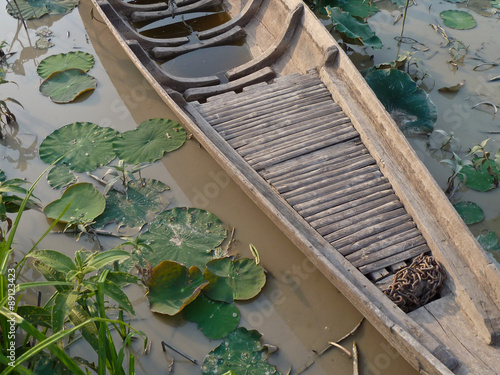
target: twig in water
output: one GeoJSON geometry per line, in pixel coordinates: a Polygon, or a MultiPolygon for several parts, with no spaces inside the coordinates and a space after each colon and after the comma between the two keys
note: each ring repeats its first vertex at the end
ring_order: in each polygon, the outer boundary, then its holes
{"type": "Polygon", "coordinates": [[[197,363],[196,359],[193,358],[179,350],[163,341],[161,341],[163,351],[166,352],[165,346],[173,350],[182,356],[187,359],[194,364],[198,364],[197,363]]]}
{"type": "Polygon", "coordinates": [[[342,346],[341,345],[336,343],[337,342],[329,342],[330,345],[334,347],[336,347],[343,351],[343,352],[349,356],[349,358],[352,358],[352,356],[351,352],[350,352],[342,346]]]}
{"type": "Polygon", "coordinates": [[[358,353],[356,341],[354,341],[353,344],[353,375],[359,375],[358,358],[358,353]]]}

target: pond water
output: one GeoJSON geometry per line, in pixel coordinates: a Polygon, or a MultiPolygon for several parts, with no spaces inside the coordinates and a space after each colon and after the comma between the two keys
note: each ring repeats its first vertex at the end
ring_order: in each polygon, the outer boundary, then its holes
{"type": "MultiPolygon", "coordinates": [[[[462,145],[459,156],[464,158],[470,148],[490,137],[486,149],[492,153],[492,159],[500,146],[500,116],[494,116],[493,109],[490,105],[481,105],[474,109],[475,105],[482,102],[490,102],[500,105],[500,89],[498,81],[489,80],[500,75],[500,58],[498,46],[499,15],[500,9],[493,8],[489,0],[468,1],[460,4],[443,1],[421,0],[409,7],[404,30],[404,36],[409,38],[399,48],[395,37],[399,37],[401,30],[403,8],[397,8],[390,0],[384,0],[375,3],[382,10],[367,20],[370,26],[384,43],[383,48],[377,50],[354,46],[350,53],[352,59],[360,70],[382,63],[393,61],[399,54],[410,53],[418,65],[419,74],[428,73],[421,87],[428,93],[438,109],[438,118],[434,128],[453,133],[462,145]],[[456,30],[445,26],[439,15],[443,10],[465,10],[472,15],[477,22],[477,26],[469,30],[456,30]],[[452,93],[438,92],[439,88],[456,85],[465,80],[465,85],[457,92],[452,93]],[[451,42],[449,45],[444,37],[430,25],[441,25],[451,42]],[[477,69],[473,69],[482,63],[492,63],[497,65],[483,65],[477,69]],[[460,43],[468,48],[466,55],[464,49],[459,49],[460,43]],[[458,57],[465,53],[463,60],[458,57]]],[[[500,234],[500,188],[487,192],[479,192],[462,186],[451,202],[470,201],[477,203],[485,212],[485,221],[470,227],[474,235],[490,230],[500,234]]],[[[409,141],[421,159],[444,190],[447,185],[447,180],[451,173],[451,169],[439,161],[452,158],[451,152],[428,149],[428,136],[410,136],[409,141]]],[[[490,253],[500,262],[500,250],[490,253]]]]}
{"type": "MultiPolygon", "coordinates": [[[[6,40],[15,54],[9,60],[11,67],[6,78],[18,84],[0,85],[0,97],[12,97],[23,103],[24,109],[11,107],[18,119],[18,128],[6,128],[7,137],[0,145],[0,166],[10,178],[19,177],[33,181],[47,166],[38,158],[38,146],[45,137],[59,127],[77,121],[88,121],[122,131],[133,129],[146,119],[160,117],[176,119],[125,55],[103,23],[92,18],[89,2],[83,2],[71,13],[63,17],[45,17],[38,21],[28,21],[29,37],[18,22],[0,10],[0,40],[6,40]],[[99,81],[95,92],[85,95],[73,104],[56,105],[37,91],[41,81],[36,72],[37,63],[49,55],[73,50],[85,51],[96,55],[96,65],[88,72],[99,81]],[[46,25],[55,33],[52,39],[56,46],[48,50],[34,49],[35,31],[46,25]]],[[[195,206],[211,211],[230,227],[236,228],[232,253],[250,257],[249,244],[253,243],[259,251],[262,263],[268,272],[268,280],[262,294],[253,301],[238,304],[242,317],[240,325],[258,330],[264,335],[263,342],[279,346],[279,351],[271,356],[271,361],[285,375],[292,366],[294,373],[314,356],[312,350],[320,350],[350,331],[362,319],[358,311],[306,260],[302,254],[226,175],[195,140],[191,139],[180,149],[168,155],[143,172],[143,176],[159,179],[171,187],[165,195],[171,206],[195,206]]],[[[137,360],[137,374],[169,373],[170,359],[175,359],[173,374],[200,374],[199,366],[192,364],[172,351],[162,352],[160,342],[165,341],[202,362],[207,353],[221,342],[206,339],[196,326],[180,317],[167,317],[151,313],[143,289],[127,288],[137,314],[131,325],[144,331],[152,342],[151,353],[137,360]]],[[[362,374],[417,374],[374,329],[365,321],[357,334],[343,343],[349,348],[355,338],[359,348],[362,374]]],[[[50,224],[42,213],[31,211],[23,216],[22,225],[15,242],[15,248],[21,253],[30,247],[50,224]]],[[[304,374],[352,374],[352,362],[338,350],[330,350],[304,374]]],[[[97,249],[97,243],[84,236],[76,243],[72,234],[52,234],[39,245],[40,249],[55,249],[70,255],[80,248],[97,249]]],[[[44,178],[36,189],[36,195],[46,204],[59,197],[62,192],[51,190],[44,178]]],[[[92,359],[89,348],[83,344],[70,348],[70,354],[92,359]]],[[[39,277],[27,268],[19,280],[26,281],[39,277]]],[[[105,248],[113,247],[114,241],[103,237],[102,244],[105,248]]],[[[36,289],[26,295],[28,300],[35,301],[36,289]]],[[[91,181],[86,176],[80,175],[80,181],[91,181]]],[[[43,298],[48,298],[49,293],[44,291],[43,298]]]]}

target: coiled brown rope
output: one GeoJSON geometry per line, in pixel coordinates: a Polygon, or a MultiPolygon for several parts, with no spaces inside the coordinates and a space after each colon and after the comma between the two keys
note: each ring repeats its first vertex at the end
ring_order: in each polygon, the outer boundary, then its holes
{"type": "Polygon", "coordinates": [[[410,266],[404,268],[396,273],[392,283],[382,292],[385,294],[405,312],[410,312],[427,303],[438,294],[446,278],[446,274],[442,266],[435,260],[433,256],[422,254],[413,260],[410,266]]]}

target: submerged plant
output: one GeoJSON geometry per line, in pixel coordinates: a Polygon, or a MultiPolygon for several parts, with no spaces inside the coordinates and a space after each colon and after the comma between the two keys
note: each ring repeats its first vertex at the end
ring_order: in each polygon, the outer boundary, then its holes
{"type": "Polygon", "coordinates": [[[462,171],[463,167],[472,165],[471,161],[467,159],[462,160],[457,154],[453,152],[453,157],[450,159],[445,159],[441,160],[441,163],[446,164],[451,168],[452,172],[451,176],[447,180],[448,184],[445,192],[451,200],[452,198],[459,187],[461,182],[465,183],[467,177],[462,171]],[[462,175],[462,180],[455,186],[456,178],[462,175]]]}

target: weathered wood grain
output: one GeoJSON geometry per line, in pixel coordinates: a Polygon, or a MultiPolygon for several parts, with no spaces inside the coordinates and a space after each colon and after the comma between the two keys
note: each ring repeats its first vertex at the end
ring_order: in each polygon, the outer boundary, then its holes
{"type": "MultiPolygon", "coordinates": [[[[368,264],[364,264],[358,268],[361,273],[366,274],[382,269],[391,265],[430,251],[430,250],[426,244],[422,244],[414,247],[410,247],[401,252],[393,253],[385,258],[380,259],[368,264]]],[[[379,256],[383,255],[380,253],[376,253],[380,255],[379,256]]],[[[419,241],[415,241],[416,244],[419,241]]]]}
{"type": "Polygon", "coordinates": [[[188,5],[165,9],[166,10],[140,11],[135,11],[130,15],[132,22],[146,22],[153,21],[172,16],[196,12],[206,10],[222,4],[222,0],[200,0],[188,5]]]}

